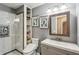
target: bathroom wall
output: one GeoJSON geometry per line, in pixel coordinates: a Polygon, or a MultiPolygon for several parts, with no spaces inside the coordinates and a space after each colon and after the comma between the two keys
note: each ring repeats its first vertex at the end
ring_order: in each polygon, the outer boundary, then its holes
{"type": "MultiPolygon", "coordinates": [[[[73,3],[67,4],[69,3],[66,4],[70,11],[70,37],[60,36],[57,37],[63,38],[61,39],[64,41],[70,42],[77,43],[77,32],[76,29],[77,31],[76,27],[77,28],[76,24],[77,26],[76,19],[77,21],[76,16],[76,4],[71,4],[73,3]]],[[[48,3],[46,4],[45,4],[35,8],[33,8],[32,12],[32,16],[43,16],[41,15],[45,16],[43,15],[48,15],[46,11],[47,11],[48,8],[52,9],[57,6],[58,7],[59,7],[63,4],[60,4],[56,3],[58,4],[54,3],[48,3]]],[[[49,35],[49,28],[47,29],[42,29],[38,26],[39,27],[33,27],[32,31],[33,33],[33,37],[35,38],[39,38],[40,40],[41,41],[45,39],[46,38],[56,38],[57,36],[53,35],[49,35]]]]}
{"type": "Polygon", "coordinates": [[[14,10],[9,8],[5,6],[0,4],[0,24],[3,25],[1,24],[5,25],[9,25],[9,37],[6,37],[0,38],[0,54],[3,54],[12,50],[15,49],[15,38],[14,40],[15,36],[14,34],[16,34],[14,32],[14,27],[13,29],[14,25],[13,26],[14,22],[13,20],[15,19],[15,15],[14,10]]]}

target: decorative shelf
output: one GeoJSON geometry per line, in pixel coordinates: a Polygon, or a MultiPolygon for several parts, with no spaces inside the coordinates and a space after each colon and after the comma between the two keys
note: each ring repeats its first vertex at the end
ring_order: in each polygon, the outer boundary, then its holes
{"type": "Polygon", "coordinates": [[[25,13],[27,13],[26,17],[27,21],[26,20],[27,24],[26,27],[27,25],[27,33],[26,31],[27,35],[27,44],[31,43],[32,41],[32,31],[31,26],[32,28],[31,21],[31,9],[27,7],[27,12],[25,13]]]}
{"type": "Polygon", "coordinates": [[[32,40],[28,40],[27,43],[27,44],[32,43],[32,40]]]}
{"type": "Polygon", "coordinates": [[[27,17],[27,20],[30,20],[30,17],[27,17]]]}
{"type": "Polygon", "coordinates": [[[28,14],[30,14],[29,10],[27,13],[28,14]]]}
{"type": "Polygon", "coordinates": [[[29,24],[26,25],[27,27],[32,25],[29,24]]]}

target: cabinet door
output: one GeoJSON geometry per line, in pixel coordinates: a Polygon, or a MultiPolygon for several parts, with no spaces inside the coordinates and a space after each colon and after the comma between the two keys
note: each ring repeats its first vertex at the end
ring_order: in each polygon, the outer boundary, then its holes
{"type": "Polygon", "coordinates": [[[77,55],[79,54],[69,51],[68,51],[54,47],[46,45],[43,45],[42,43],[41,48],[41,53],[44,55],[77,55]]]}
{"type": "Polygon", "coordinates": [[[47,55],[66,55],[66,52],[63,50],[53,47],[45,45],[41,45],[41,53],[47,55]]]}

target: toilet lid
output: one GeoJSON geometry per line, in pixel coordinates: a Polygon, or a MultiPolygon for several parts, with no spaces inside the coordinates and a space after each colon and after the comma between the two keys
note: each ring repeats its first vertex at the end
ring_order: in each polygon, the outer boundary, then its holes
{"type": "Polygon", "coordinates": [[[36,49],[36,45],[34,44],[31,44],[27,45],[27,46],[23,51],[24,53],[28,53],[36,49]]]}

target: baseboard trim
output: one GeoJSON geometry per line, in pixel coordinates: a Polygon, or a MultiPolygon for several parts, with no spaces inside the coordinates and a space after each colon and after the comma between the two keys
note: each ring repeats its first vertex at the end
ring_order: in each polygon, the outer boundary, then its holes
{"type": "Polygon", "coordinates": [[[23,53],[16,49],[15,50],[17,51],[23,55],[25,55],[23,53]]]}
{"type": "Polygon", "coordinates": [[[5,55],[16,50],[17,49],[14,49],[10,51],[3,54],[1,55],[5,55]]]}
{"type": "Polygon", "coordinates": [[[24,54],[23,53],[16,49],[14,49],[10,51],[3,54],[1,55],[7,55],[7,54],[12,52],[15,51],[16,51],[22,54],[23,56],[24,54]]]}

